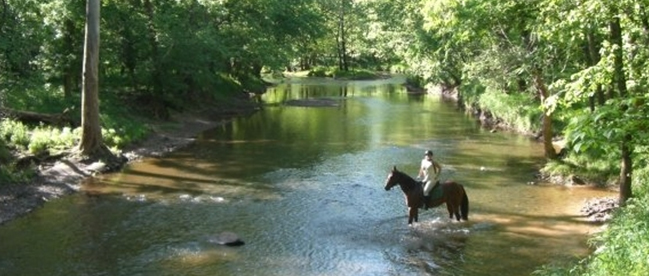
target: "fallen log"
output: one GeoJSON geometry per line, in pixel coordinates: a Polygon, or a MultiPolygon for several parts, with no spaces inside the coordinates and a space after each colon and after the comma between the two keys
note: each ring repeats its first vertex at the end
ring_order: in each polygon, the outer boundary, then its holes
{"type": "Polygon", "coordinates": [[[4,108],[0,107],[0,117],[5,117],[13,119],[21,122],[25,124],[34,125],[44,124],[61,127],[66,126],[77,127],[79,124],[74,120],[70,117],[71,109],[67,108],[62,112],[58,114],[39,113],[35,112],[16,110],[8,108],[4,108]]]}

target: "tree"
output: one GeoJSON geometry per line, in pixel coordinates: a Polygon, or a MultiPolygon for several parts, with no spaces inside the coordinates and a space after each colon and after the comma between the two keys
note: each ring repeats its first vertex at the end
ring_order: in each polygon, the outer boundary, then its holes
{"type": "Polygon", "coordinates": [[[348,60],[347,45],[347,36],[345,11],[349,9],[345,6],[347,6],[348,0],[341,0],[340,9],[339,9],[336,40],[337,44],[338,62],[339,69],[345,71],[349,70],[348,60]]]}
{"type": "Polygon", "coordinates": [[[99,48],[100,36],[99,28],[100,10],[100,0],[87,0],[85,35],[84,57],[82,81],[82,136],[78,146],[80,153],[85,156],[102,156],[111,153],[104,144],[102,139],[101,126],[99,121],[98,76],[99,48]]]}

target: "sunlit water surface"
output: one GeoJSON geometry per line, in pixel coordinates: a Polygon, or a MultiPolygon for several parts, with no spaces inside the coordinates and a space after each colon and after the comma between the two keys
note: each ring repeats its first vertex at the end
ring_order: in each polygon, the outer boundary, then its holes
{"type": "Polygon", "coordinates": [[[82,193],[49,203],[34,213],[0,227],[0,275],[426,275],[527,275],[540,265],[558,262],[588,253],[587,234],[598,229],[579,216],[580,205],[590,197],[611,195],[607,192],[583,187],[559,187],[542,183],[532,184],[535,172],[543,162],[541,145],[523,136],[481,130],[474,120],[435,96],[408,94],[401,85],[402,79],[394,78],[389,80],[346,82],[319,80],[292,80],[270,89],[262,98],[265,106],[261,111],[203,133],[194,144],[160,159],[154,158],[130,165],[122,172],[86,181],[82,193]],[[425,149],[432,149],[443,166],[442,179],[454,179],[466,187],[470,200],[470,222],[449,221],[444,206],[423,212],[418,223],[408,227],[403,195],[398,188],[387,192],[382,187],[392,165],[414,177],[425,149]],[[240,247],[228,247],[210,243],[211,238],[225,231],[235,232],[246,244],[240,247]]]}

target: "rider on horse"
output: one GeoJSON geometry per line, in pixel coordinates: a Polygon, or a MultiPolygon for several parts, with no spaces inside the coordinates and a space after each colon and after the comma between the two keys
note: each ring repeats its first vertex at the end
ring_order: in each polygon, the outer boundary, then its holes
{"type": "Polygon", "coordinates": [[[423,178],[421,182],[425,184],[423,193],[424,195],[424,208],[427,209],[429,208],[428,203],[430,199],[430,192],[435,188],[439,186],[439,175],[441,172],[441,165],[433,159],[433,152],[430,150],[426,150],[425,155],[421,162],[421,166],[419,171],[418,178],[423,178]]]}

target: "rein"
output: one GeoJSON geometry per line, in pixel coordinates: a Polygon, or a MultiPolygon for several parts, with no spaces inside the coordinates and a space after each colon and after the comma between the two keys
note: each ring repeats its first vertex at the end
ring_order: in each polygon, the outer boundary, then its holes
{"type": "Polygon", "coordinates": [[[400,177],[400,179],[398,182],[398,183],[404,192],[408,192],[416,188],[416,181],[407,175],[402,172],[397,172],[400,177]]]}

